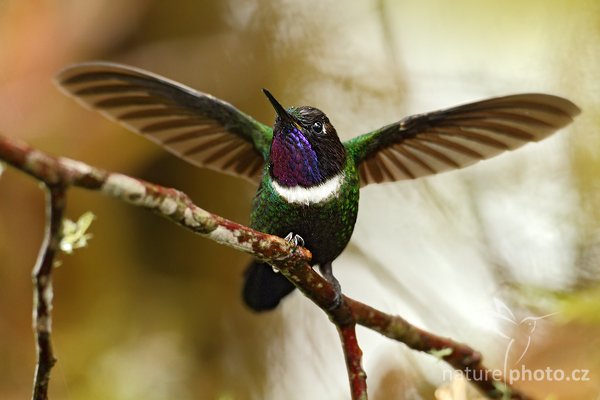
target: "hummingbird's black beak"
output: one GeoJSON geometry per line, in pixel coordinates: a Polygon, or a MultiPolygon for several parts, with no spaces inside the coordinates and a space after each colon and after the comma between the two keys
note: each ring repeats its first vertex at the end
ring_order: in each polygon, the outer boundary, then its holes
{"type": "Polygon", "coordinates": [[[278,116],[284,123],[297,124],[294,117],[288,113],[286,109],[282,106],[268,90],[263,88],[262,90],[272,105],[276,112],[278,116]]]}

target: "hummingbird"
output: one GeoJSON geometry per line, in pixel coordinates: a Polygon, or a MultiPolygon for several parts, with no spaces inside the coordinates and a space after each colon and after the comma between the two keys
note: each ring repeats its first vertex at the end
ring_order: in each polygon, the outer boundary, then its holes
{"type": "MultiPolygon", "coordinates": [[[[311,262],[332,283],[341,299],[341,287],[332,272],[332,263],[342,252],[351,238],[357,217],[360,189],[370,184],[414,179],[464,167],[546,137],[569,124],[581,110],[570,101],[554,95],[531,93],[492,98],[431,112],[409,116],[343,142],[326,114],[317,108],[306,106],[284,108],[268,90],[262,89],[277,114],[273,127],[263,124],[224,101],[158,75],[133,67],[106,62],[86,62],[67,67],[58,74],[56,80],[62,90],[82,103],[155,142],[171,153],[195,165],[243,178],[259,186],[252,203],[250,226],[257,230],[282,237],[311,251],[313,257],[311,262]]],[[[245,303],[255,311],[273,310],[296,286],[271,266],[257,260],[247,266],[242,294],[245,303]]]]}

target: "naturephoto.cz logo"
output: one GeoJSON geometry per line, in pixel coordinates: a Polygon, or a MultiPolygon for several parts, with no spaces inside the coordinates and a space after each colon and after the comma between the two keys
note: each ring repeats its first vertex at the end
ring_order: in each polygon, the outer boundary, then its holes
{"type": "Polygon", "coordinates": [[[519,382],[533,381],[540,382],[586,382],[590,381],[589,369],[576,369],[568,370],[548,367],[531,369],[522,363],[523,358],[536,339],[536,329],[539,321],[550,318],[557,313],[552,313],[540,316],[530,316],[518,319],[508,306],[499,299],[494,299],[496,316],[510,326],[507,333],[500,331],[496,332],[506,340],[506,348],[504,354],[503,369],[476,370],[467,368],[463,371],[449,370],[444,370],[442,379],[446,382],[452,381],[459,376],[471,381],[487,381],[491,380],[498,381],[504,380],[509,385],[519,382]]]}
{"type": "Polygon", "coordinates": [[[510,368],[505,372],[499,369],[490,369],[486,370],[472,369],[468,367],[463,370],[453,370],[445,369],[443,372],[443,381],[452,381],[459,376],[471,381],[488,381],[492,380],[497,381],[504,379],[506,383],[510,385],[520,381],[534,381],[543,382],[562,381],[585,382],[590,381],[589,373],[589,369],[575,369],[568,371],[561,369],[554,369],[547,367],[544,369],[530,369],[523,365],[517,368],[510,368]]]}

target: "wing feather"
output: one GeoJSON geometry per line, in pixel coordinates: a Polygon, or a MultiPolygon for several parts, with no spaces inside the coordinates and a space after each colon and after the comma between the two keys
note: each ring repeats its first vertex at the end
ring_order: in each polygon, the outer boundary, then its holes
{"type": "Polygon", "coordinates": [[[508,96],[489,99],[452,108],[408,117],[398,122],[343,143],[357,164],[362,186],[372,183],[388,182],[405,179],[412,179],[464,167],[479,161],[522,146],[527,143],[539,141],[572,122],[574,117],[580,113],[579,108],[570,101],[560,97],[550,95],[533,93],[508,96]]]}
{"type": "Polygon", "coordinates": [[[58,74],[57,81],[61,88],[86,106],[97,110],[107,117],[148,138],[183,159],[195,165],[242,177],[254,182],[259,181],[272,138],[272,130],[236,109],[231,105],[214,97],[194,90],[175,82],[140,69],[106,62],[91,62],[70,66],[58,74]]]}

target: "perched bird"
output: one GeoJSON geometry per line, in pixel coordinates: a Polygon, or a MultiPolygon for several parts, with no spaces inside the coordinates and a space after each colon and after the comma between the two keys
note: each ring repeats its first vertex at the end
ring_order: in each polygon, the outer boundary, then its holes
{"type": "MultiPolygon", "coordinates": [[[[258,230],[283,237],[312,251],[314,264],[339,289],[339,285],[332,274],[332,264],[349,242],[357,217],[360,188],[369,184],[417,178],[467,166],[533,141],[538,141],[569,124],[580,111],[571,101],[551,95],[530,93],[499,97],[405,118],[345,142],[341,141],[327,116],[317,108],[306,106],[285,109],[267,90],[263,90],[277,114],[273,129],[255,120],[224,101],[140,69],[106,62],[90,62],[70,66],[58,74],[57,81],[64,91],[88,106],[150,139],[179,157],[193,164],[244,178],[258,184],[251,211],[251,226],[258,230]]],[[[257,311],[272,310],[295,286],[265,263],[255,261],[246,270],[243,297],[248,306],[257,311]]]]}

